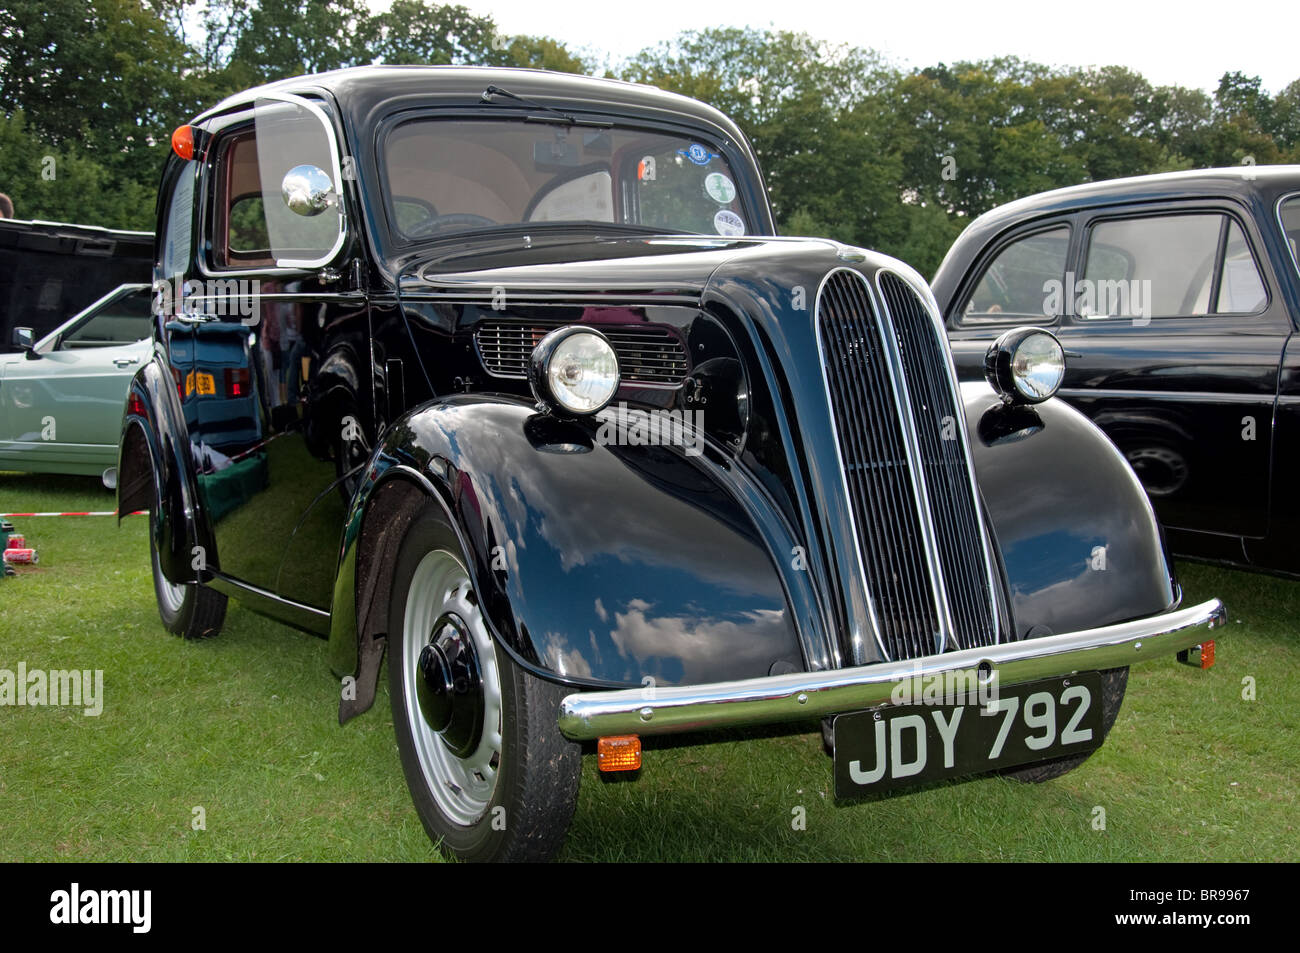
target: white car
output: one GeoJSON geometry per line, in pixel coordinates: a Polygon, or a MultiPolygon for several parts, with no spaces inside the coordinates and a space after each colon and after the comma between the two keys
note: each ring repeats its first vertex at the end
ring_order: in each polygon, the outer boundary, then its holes
{"type": "Polygon", "coordinates": [[[148,284],[122,284],[36,342],[30,329],[19,327],[13,331],[13,351],[0,354],[0,469],[31,472],[100,475],[111,485],[125,398],[130,378],[151,353],[151,292],[148,284]]]}

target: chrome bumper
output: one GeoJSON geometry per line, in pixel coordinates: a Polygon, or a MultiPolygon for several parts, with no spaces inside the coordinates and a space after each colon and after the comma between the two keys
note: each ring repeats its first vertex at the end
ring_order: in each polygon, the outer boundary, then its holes
{"type": "Polygon", "coordinates": [[[1224,607],[1217,598],[1196,606],[1138,620],[1087,630],[876,665],[691,686],[638,688],[606,692],[580,692],[564,698],[557,724],[564,735],[576,741],[621,734],[656,735],[732,726],[755,725],[816,718],[888,704],[895,689],[915,678],[952,673],[960,679],[987,678],[995,671],[1002,686],[1083,672],[1116,668],[1190,648],[1204,641],[1202,634],[1227,622],[1224,607]]]}

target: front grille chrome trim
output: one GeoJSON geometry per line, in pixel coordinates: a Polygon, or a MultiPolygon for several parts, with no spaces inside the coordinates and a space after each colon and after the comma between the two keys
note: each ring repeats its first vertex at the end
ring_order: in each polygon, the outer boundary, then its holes
{"type": "MultiPolygon", "coordinates": [[[[1000,579],[994,572],[988,533],[972,462],[963,406],[947,342],[928,300],[904,275],[883,270],[874,281],[854,268],[836,268],[824,275],[818,289],[813,319],[827,405],[835,435],[835,453],[852,533],[858,576],[865,591],[866,619],[881,657],[894,660],[1001,642],[1003,633],[999,599],[1000,579]],[[915,396],[926,408],[955,418],[958,459],[929,431],[922,435],[915,396]],[[906,331],[897,324],[880,281],[882,274],[897,280],[916,300],[897,299],[906,310],[906,331]],[[953,554],[979,546],[978,569],[963,575],[953,554]],[[864,463],[876,472],[891,467],[906,467],[906,477],[861,479],[864,463]],[[936,507],[950,502],[956,507],[941,521],[951,537],[941,547],[936,507]],[[882,502],[896,505],[908,497],[902,486],[910,487],[910,512],[876,513],[882,502]],[[914,373],[925,362],[918,396],[910,390],[908,363],[914,373]],[[864,416],[873,398],[892,400],[893,406],[864,416]],[[951,592],[944,559],[951,564],[959,592],[951,592]],[[833,349],[838,374],[832,383],[828,357],[833,349]],[[854,475],[850,476],[846,446],[854,458],[854,475]],[[863,526],[862,521],[883,520],[881,528],[863,526]],[[916,546],[910,557],[899,544],[916,546]],[[888,634],[880,611],[889,612],[888,634]],[[937,353],[942,367],[930,367],[937,353]],[[829,333],[835,342],[832,349],[824,338],[829,333]],[[864,548],[872,548],[870,568],[864,548]]],[[[852,665],[868,663],[867,642],[846,591],[847,634],[852,665]]],[[[937,417],[925,427],[944,426],[937,417]]]]}
{"type": "MultiPolygon", "coordinates": [[[[954,404],[953,414],[964,459],[967,482],[974,504],[975,523],[978,530],[984,575],[988,589],[992,644],[1002,642],[1004,633],[1011,641],[1015,637],[1008,620],[1005,628],[998,591],[1001,587],[1001,577],[994,563],[991,537],[988,531],[982,499],[971,453],[971,442],[961,395],[961,389],[945,327],[938,315],[937,307],[929,298],[929,289],[918,288],[917,283],[898,271],[891,269],[881,269],[876,276],[877,285],[887,275],[899,280],[917,297],[918,303],[929,319],[934,339],[942,355],[942,371],[948,394],[952,396],[954,404]]],[[[881,294],[882,305],[888,314],[886,297],[882,289],[881,294]]],[[[963,650],[972,646],[960,644],[955,647],[963,650]]]]}

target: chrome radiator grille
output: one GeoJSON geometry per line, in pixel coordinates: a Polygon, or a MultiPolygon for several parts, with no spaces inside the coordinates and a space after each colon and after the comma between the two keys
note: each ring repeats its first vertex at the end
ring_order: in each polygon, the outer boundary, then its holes
{"type": "MultiPolygon", "coordinates": [[[[686,349],[680,338],[667,328],[656,326],[596,326],[610,341],[618,356],[622,380],[626,383],[675,387],[680,385],[689,371],[686,349]]],[[[534,347],[546,334],[565,323],[492,321],[481,324],[475,334],[479,354],[486,371],[496,377],[526,379],[528,359],[534,347]]]]}
{"type": "Polygon", "coordinates": [[[933,519],[940,566],[952,615],[953,639],[961,649],[997,642],[990,578],[985,564],[985,548],[966,450],[958,424],[962,411],[948,373],[948,361],[929,311],[913,290],[897,276],[883,272],[878,281],[897,339],[911,404],[933,519]]]}
{"type": "Polygon", "coordinates": [[[854,518],[857,549],[874,612],[872,623],[883,652],[891,659],[915,658],[956,646],[967,647],[996,641],[996,624],[982,534],[957,417],[959,401],[947,376],[946,359],[925,306],[902,281],[886,274],[886,299],[894,316],[876,311],[865,280],[857,271],[839,270],[825,281],[817,302],[817,331],[846,489],[854,518]]]}

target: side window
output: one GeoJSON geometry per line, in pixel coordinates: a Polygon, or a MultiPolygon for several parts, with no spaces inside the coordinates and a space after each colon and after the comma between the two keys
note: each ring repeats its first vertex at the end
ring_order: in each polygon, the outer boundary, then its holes
{"type": "Polygon", "coordinates": [[[1292,196],[1282,200],[1278,207],[1279,220],[1293,261],[1300,271],[1300,196],[1292,196]]]}
{"type": "Polygon", "coordinates": [[[252,121],[227,134],[217,147],[217,188],[215,196],[213,250],[216,267],[231,269],[274,266],[312,267],[328,263],[340,245],[343,227],[339,176],[329,128],[314,111],[296,102],[257,100],[252,121]],[[305,212],[291,209],[286,198],[287,177],[300,187],[312,177],[302,175],[303,170],[316,170],[328,189],[318,205],[305,212]]]}
{"type": "Polygon", "coordinates": [[[1139,217],[1099,222],[1091,229],[1082,285],[1075,303],[1076,313],[1085,318],[1134,318],[1202,316],[1214,313],[1254,313],[1267,302],[1264,286],[1239,224],[1223,213],[1205,213],[1139,217]]]}
{"type": "Polygon", "coordinates": [[[149,337],[151,332],[151,294],[146,290],[137,290],[116,299],[104,306],[91,317],[63,336],[59,343],[59,350],[66,350],[130,344],[149,337]]]}
{"type": "Polygon", "coordinates": [[[1070,231],[1067,226],[1057,226],[1013,241],[1000,250],[986,268],[962,310],[962,322],[1051,322],[1060,314],[1070,231]]]}
{"type": "Polygon", "coordinates": [[[193,205],[197,162],[188,162],[182,170],[174,188],[168,212],[159,263],[163,277],[170,280],[185,275],[192,257],[193,205]]]}
{"type": "Polygon", "coordinates": [[[1218,314],[1249,314],[1258,312],[1266,305],[1267,295],[1263,282],[1241,228],[1235,220],[1230,220],[1229,224],[1222,270],[1215,310],[1218,314]]]}

